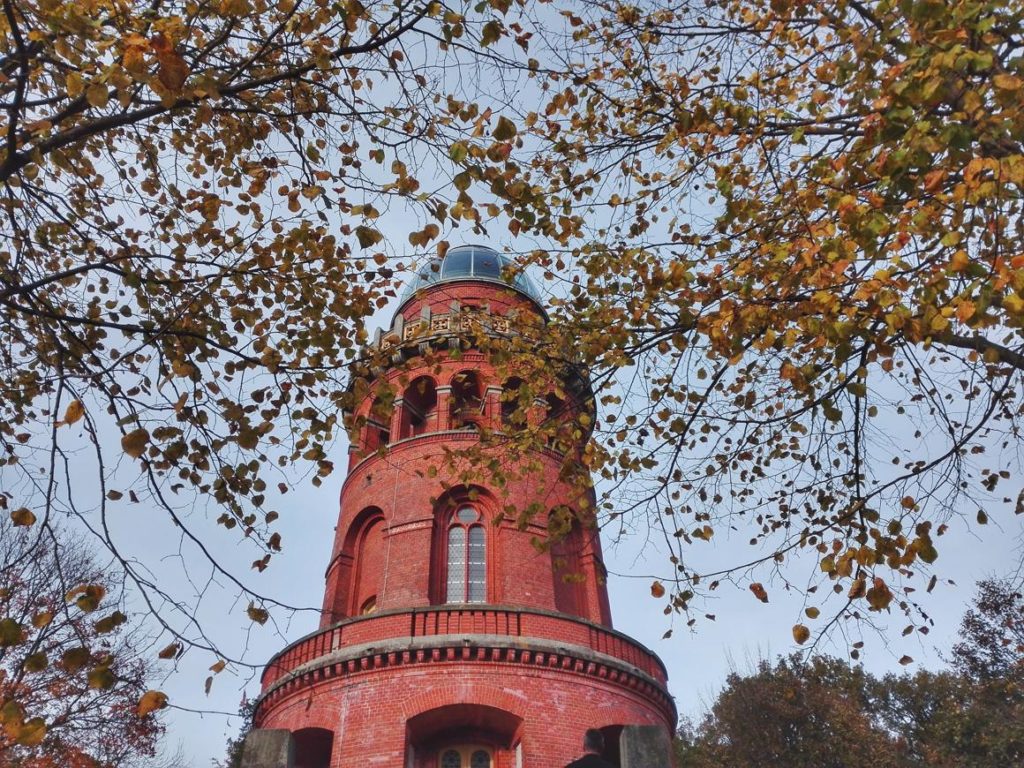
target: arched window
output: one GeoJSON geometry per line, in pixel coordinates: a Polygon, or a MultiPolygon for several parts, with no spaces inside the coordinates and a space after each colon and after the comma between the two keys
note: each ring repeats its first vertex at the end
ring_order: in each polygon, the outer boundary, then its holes
{"type": "Polygon", "coordinates": [[[501,420],[503,425],[519,429],[527,425],[526,412],[529,403],[523,403],[524,383],[519,377],[511,377],[505,383],[500,397],[501,403],[501,420]]]}
{"type": "Polygon", "coordinates": [[[368,453],[388,445],[391,441],[390,429],[391,415],[393,408],[393,404],[385,399],[378,397],[373,402],[366,421],[365,448],[368,453]]]}
{"type": "Polygon", "coordinates": [[[486,533],[479,513],[473,506],[460,506],[452,517],[447,532],[446,603],[479,603],[486,602],[486,533]]]}
{"type": "Polygon", "coordinates": [[[477,746],[463,746],[446,747],[441,753],[439,763],[440,768],[491,768],[493,764],[491,751],[485,747],[477,746]]]}
{"type": "Polygon", "coordinates": [[[472,371],[463,371],[455,376],[452,381],[451,400],[451,428],[456,429],[477,428],[482,419],[484,405],[483,392],[479,377],[472,371]]]}
{"type": "Polygon", "coordinates": [[[422,376],[414,380],[405,391],[403,400],[406,418],[402,437],[409,437],[419,435],[432,430],[436,430],[437,393],[434,381],[430,377],[422,376]]]}

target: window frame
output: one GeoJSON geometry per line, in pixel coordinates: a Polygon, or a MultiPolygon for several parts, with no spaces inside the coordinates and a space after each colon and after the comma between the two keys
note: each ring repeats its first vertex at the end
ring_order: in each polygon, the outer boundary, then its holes
{"type": "Polygon", "coordinates": [[[459,768],[472,768],[472,759],[479,751],[487,754],[489,762],[487,768],[495,768],[495,750],[488,745],[476,743],[447,744],[436,751],[436,763],[439,768],[444,768],[443,758],[451,751],[459,754],[459,768]]]}
{"type": "Polygon", "coordinates": [[[484,515],[477,506],[467,503],[459,503],[450,514],[444,530],[445,553],[444,560],[444,604],[482,604],[488,602],[488,556],[487,533],[484,523],[484,515]],[[456,566],[462,570],[460,581],[452,582],[453,570],[456,566]],[[461,519],[462,512],[472,512],[473,519],[461,519]],[[459,532],[460,539],[453,547],[453,532],[459,532]],[[453,586],[461,589],[460,597],[453,597],[453,586]],[[474,595],[473,586],[480,583],[480,594],[474,595]],[[479,549],[480,557],[477,561],[473,559],[474,549],[479,549]],[[474,572],[474,566],[479,566],[479,572],[474,572]]]}

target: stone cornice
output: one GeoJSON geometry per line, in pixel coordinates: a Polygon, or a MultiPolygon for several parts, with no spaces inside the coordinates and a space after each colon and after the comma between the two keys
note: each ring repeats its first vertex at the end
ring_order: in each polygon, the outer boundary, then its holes
{"type": "Polygon", "coordinates": [[[307,688],[332,680],[355,677],[364,673],[414,665],[441,665],[482,664],[506,667],[510,665],[592,678],[627,689],[655,703],[664,712],[668,723],[674,724],[676,717],[675,703],[662,683],[641,670],[614,657],[582,646],[549,639],[483,634],[452,634],[421,637],[390,638],[334,650],[298,666],[278,679],[265,690],[257,701],[257,712],[307,688]]]}

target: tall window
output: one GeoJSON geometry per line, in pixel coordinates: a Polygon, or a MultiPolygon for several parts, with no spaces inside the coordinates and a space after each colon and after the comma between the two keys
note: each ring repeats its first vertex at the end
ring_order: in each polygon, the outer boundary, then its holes
{"type": "Polygon", "coordinates": [[[486,555],[485,532],[479,513],[474,507],[464,506],[458,509],[453,516],[447,533],[447,579],[446,602],[453,603],[467,602],[474,603],[486,602],[486,555]]]}

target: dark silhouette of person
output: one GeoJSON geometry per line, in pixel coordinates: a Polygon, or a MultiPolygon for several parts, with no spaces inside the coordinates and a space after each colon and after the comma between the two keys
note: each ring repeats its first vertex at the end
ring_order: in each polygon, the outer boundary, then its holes
{"type": "Polygon", "coordinates": [[[584,755],[578,759],[566,765],[565,768],[617,768],[614,764],[605,759],[602,755],[604,748],[604,741],[603,734],[598,729],[590,729],[585,732],[583,744],[584,755]]]}

